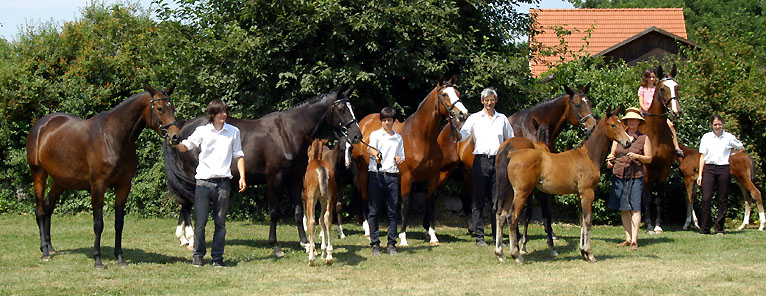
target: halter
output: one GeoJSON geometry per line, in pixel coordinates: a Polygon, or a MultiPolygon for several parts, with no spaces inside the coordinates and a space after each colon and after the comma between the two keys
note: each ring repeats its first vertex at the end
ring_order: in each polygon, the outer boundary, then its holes
{"type": "Polygon", "coordinates": [[[333,117],[337,118],[339,122],[338,123],[339,130],[333,129],[333,133],[338,140],[345,139],[344,141],[350,143],[347,132],[349,126],[358,122],[348,99],[340,99],[332,102],[333,108],[333,117]],[[350,113],[352,118],[348,122],[344,122],[340,121],[340,117],[337,110],[334,107],[343,102],[350,113]]]}
{"type": "MultiPolygon", "coordinates": [[[[442,106],[444,106],[448,113],[447,117],[449,117],[448,121],[450,125],[451,129],[451,139],[457,143],[457,133],[459,132],[453,121],[455,117],[451,112],[455,107],[457,103],[461,102],[460,98],[450,105],[448,106],[444,101],[443,97],[448,97],[448,94],[440,94],[445,88],[454,86],[451,83],[447,82],[437,90],[437,97],[442,106]]],[[[437,106],[437,113],[438,111],[438,104],[437,106]]]]}
{"type": "MultiPolygon", "coordinates": [[[[584,124],[588,119],[593,118],[593,114],[592,112],[585,116],[581,117],[580,116],[578,112],[574,112],[578,120],[578,123],[581,129],[585,130],[585,126],[584,124]]],[[[570,107],[574,106],[573,103],[574,96],[570,96],[569,101],[569,103],[570,107]]],[[[577,107],[578,109],[581,107],[577,107]]]]}
{"type": "Polygon", "coordinates": [[[151,107],[150,116],[151,116],[150,121],[152,121],[156,118],[156,123],[159,128],[159,134],[163,137],[167,138],[168,134],[168,131],[167,133],[169,127],[174,125],[178,126],[176,121],[174,121],[163,126],[160,120],[158,115],[155,116],[155,112],[159,112],[154,108],[154,102],[164,100],[169,101],[169,97],[162,97],[164,98],[160,98],[154,99],[153,97],[150,101],[150,109],[151,107]]]}
{"type": "MultiPolygon", "coordinates": [[[[667,104],[667,102],[663,99],[660,100],[664,108],[665,112],[661,113],[650,113],[647,110],[646,114],[652,116],[658,116],[665,117],[670,113],[675,117],[674,113],[670,112],[671,109],[667,104]]],[[[658,85],[660,85],[665,81],[669,80],[675,82],[675,80],[671,77],[667,77],[662,79],[661,79],[658,85]]],[[[671,101],[675,100],[678,101],[678,97],[672,97],[667,101],[671,101]]]]}

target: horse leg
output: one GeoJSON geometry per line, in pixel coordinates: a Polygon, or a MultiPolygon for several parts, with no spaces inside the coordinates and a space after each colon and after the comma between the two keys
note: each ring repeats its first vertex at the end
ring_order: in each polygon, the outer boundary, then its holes
{"type": "Polygon", "coordinates": [[[304,214],[304,202],[301,196],[302,186],[302,182],[295,182],[290,188],[289,194],[293,203],[294,209],[294,217],[298,231],[301,246],[305,246],[308,242],[304,226],[304,222],[303,218],[304,214]]]}
{"type": "Polygon", "coordinates": [[[744,196],[746,197],[746,216],[747,220],[743,220],[743,223],[748,222],[749,224],[749,218],[750,206],[754,199],[758,207],[759,213],[759,230],[763,231],[766,218],[764,214],[764,210],[762,198],[761,193],[753,183],[749,179],[744,182],[741,182],[746,184],[739,183],[744,196]]]}
{"type": "Polygon", "coordinates": [[[594,193],[592,189],[583,191],[580,193],[582,212],[582,221],[580,241],[580,249],[583,259],[590,262],[596,262],[596,258],[593,256],[591,248],[591,242],[592,210],[592,206],[594,199],[594,193]]]}
{"type": "Polygon", "coordinates": [[[520,245],[520,254],[525,255],[527,254],[526,246],[528,241],[528,226],[532,216],[533,208],[531,205],[526,205],[528,206],[525,206],[521,220],[524,221],[524,230],[522,234],[521,232],[520,245]]]}
{"type": "Polygon", "coordinates": [[[309,266],[313,266],[315,258],[315,239],[314,241],[315,233],[315,215],[314,211],[316,202],[316,188],[312,188],[310,189],[304,189],[304,196],[306,204],[305,209],[305,216],[307,219],[308,244],[306,247],[306,251],[308,254],[309,266]]]}
{"type": "Polygon", "coordinates": [[[424,216],[423,226],[427,233],[429,240],[431,246],[439,246],[439,241],[436,235],[435,228],[435,220],[436,204],[436,200],[438,196],[438,181],[439,181],[438,177],[429,179],[427,186],[427,190],[428,194],[426,208],[426,213],[424,216]]]}
{"type": "Polygon", "coordinates": [[[667,188],[667,183],[658,183],[657,197],[655,200],[656,214],[654,228],[655,233],[662,233],[663,229],[661,228],[663,205],[665,201],[667,188]]]}
{"type": "Polygon", "coordinates": [[[505,222],[507,222],[509,209],[511,202],[505,199],[498,210],[495,214],[495,226],[497,230],[495,234],[495,254],[497,259],[500,263],[504,263],[503,246],[502,240],[503,240],[502,230],[505,222]]]}
{"type": "Polygon", "coordinates": [[[342,213],[343,207],[342,203],[339,199],[335,204],[335,209],[337,220],[337,227],[339,235],[339,239],[342,239],[346,237],[346,236],[343,231],[342,222],[342,213]]]}
{"type": "Polygon", "coordinates": [[[267,181],[267,191],[269,210],[270,221],[269,236],[268,242],[272,246],[273,250],[273,255],[279,258],[284,257],[284,253],[281,249],[277,240],[276,232],[277,222],[279,218],[278,203],[279,192],[278,188],[281,178],[277,178],[274,176],[267,181]]]}
{"type": "Polygon", "coordinates": [[[101,256],[101,247],[100,243],[103,230],[104,227],[103,216],[104,194],[106,190],[105,186],[102,185],[95,181],[91,181],[91,193],[93,213],[93,227],[95,236],[93,256],[95,261],[94,268],[99,269],[106,269],[106,266],[102,263],[101,256]]]}
{"type": "Polygon", "coordinates": [[[682,228],[684,230],[688,230],[689,226],[691,226],[693,212],[694,196],[696,181],[696,179],[688,178],[684,178],[686,192],[686,196],[685,196],[687,215],[685,223],[682,228]]]}
{"type": "Polygon", "coordinates": [[[401,186],[402,203],[401,206],[401,230],[399,234],[399,246],[408,246],[406,235],[407,221],[408,213],[410,208],[411,194],[411,189],[412,183],[409,177],[403,176],[402,175],[400,187],[401,186]]]}
{"type": "Polygon", "coordinates": [[[649,234],[654,234],[653,216],[654,206],[653,208],[654,202],[652,193],[653,187],[652,180],[649,180],[645,185],[644,189],[642,193],[642,205],[644,212],[642,215],[644,219],[644,221],[646,228],[646,232],[649,234]]]}
{"type": "Polygon", "coordinates": [[[195,238],[194,233],[194,229],[192,225],[191,217],[192,205],[193,201],[187,201],[182,205],[181,212],[181,216],[183,217],[185,226],[184,228],[185,236],[188,242],[187,251],[193,251],[194,247],[195,238]]]}
{"type": "Polygon", "coordinates": [[[324,230],[324,236],[322,242],[325,255],[325,262],[327,266],[332,265],[334,260],[332,256],[333,246],[332,248],[330,229],[331,229],[332,221],[333,206],[335,202],[334,198],[326,197],[324,198],[322,205],[323,214],[322,212],[323,223],[321,225],[324,230]],[[326,240],[326,246],[325,243],[325,238],[326,240]]]}
{"type": "Polygon", "coordinates": [[[553,195],[541,192],[539,194],[541,207],[543,216],[545,220],[544,225],[548,245],[550,250],[553,257],[557,257],[559,255],[555,249],[554,242],[557,238],[552,228],[552,217],[551,202],[553,195]]]}
{"type": "Polygon", "coordinates": [[[53,210],[53,206],[51,206],[51,199],[56,198],[56,200],[63,190],[63,189],[55,184],[52,184],[48,197],[48,199],[45,199],[45,188],[48,176],[42,169],[36,170],[33,169],[34,191],[36,198],[36,219],[38,226],[40,235],[40,239],[41,260],[45,262],[50,260],[51,256],[50,255],[55,252],[53,249],[50,237],[50,221],[53,210]]]}
{"type": "Polygon", "coordinates": [[[122,250],[121,245],[124,226],[125,208],[126,202],[131,186],[130,180],[121,185],[115,189],[115,241],[114,254],[118,264],[121,267],[125,267],[128,265],[122,256],[122,250]]]}
{"type": "Polygon", "coordinates": [[[370,239],[370,229],[368,220],[369,210],[368,185],[368,181],[369,175],[366,167],[359,168],[357,165],[357,192],[362,200],[362,212],[361,210],[363,221],[362,225],[364,232],[364,237],[370,239]]]}
{"type": "Polygon", "coordinates": [[[517,237],[518,222],[527,200],[532,189],[518,189],[514,188],[514,198],[512,202],[511,212],[509,224],[510,242],[510,250],[511,256],[517,264],[523,264],[523,259],[520,254],[518,238],[517,237]]]}

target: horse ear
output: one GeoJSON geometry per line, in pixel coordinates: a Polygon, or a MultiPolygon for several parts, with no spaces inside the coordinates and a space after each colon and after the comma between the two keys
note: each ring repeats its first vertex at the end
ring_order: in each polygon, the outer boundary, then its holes
{"type": "Polygon", "coordinates": [[[148,92],[153,96],[158,92],[152,87],[152,86],[147,83],[145,84],[144,85],[144,89],[148,92]]]}
{"type": "Polygon", "coordinates": [[[350,94],[354,91],[354,87],[352,85],[350,88],[343,92],[342,93],[342,94],[344,98],[345,99],[349,99],[350,94]]]}
{"type": "Polygon", "coordinates": [[[175,84],[171,84],[171,86],[167,89],[166,94],[167,96],[171,96],[171,95],[173,92],[175,88],[175,84]]]}
{"type": "Polygon", "coordinates": [[[613,113],[616,115],[620,114],[623,110],[623,106],[620,105],[616,107],[618,108],[616,110],[615,109],[613,113]]]}
{"type": "Polygon", "coordinates": [[[656,78],[658,83],[660,82],[658,81],[664,78],[664,72],[661,65],[657,67],[656,72],[656,78]]]}
{"type": "Polygon", "coordinates": [[[606,112],[607,116],[605,117],[607,117],[611,116],[612,112],[612,107],[610,104],[607,108],[606,112]]]}
{"type": "Polygon", "coordinates": [[[571,89],[566,85],[563,86],[565,92],[570,96],[574,96],[574,91],[571,89]]]}
{"type": "Polygon", "coordinates": [[[451,77],[449,81],[450,85],[454,85],[456,82],[456,74],[452,74],[454,75],[451,77]]]}
{"type": "Polygon", "coordinates": [[[672,77],[676,77],[677,72],[677,68],[676,64],[673,64],[673,66],[671,70],[670,76],[672,77]]]}
{"type": "Polygon", "coordinates": [[[443,79],[445,79],[443,74],[440,74],[438,81],[438,86],[439,84],[440,88],[445,80],[443,79]]]}
{"type": "Polygon", "coordinates": [[[589,89],[591,85],[590,81],[582,90],[583,95],[584,94],[587,94],[589,91],[589,89]]]}

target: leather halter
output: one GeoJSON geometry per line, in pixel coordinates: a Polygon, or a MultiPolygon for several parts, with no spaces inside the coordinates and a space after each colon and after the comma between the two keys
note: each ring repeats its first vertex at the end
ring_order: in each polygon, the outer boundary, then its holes
{"type": "Polygon", "coordinates": [[[177,126],[177,122],[175,121],[169,123],[162,126],[162,122],[160,120],[159,115],[155,115],[155,112],[159,112],[154,108],[154,102],[164,100],[169,101],[169,97],[165,96],[166,97],[158,98],[152,98],[150,101],[150,110],[151,108],[150,114],[151,118],[150,121],[154,120],[156,117],[156,123],[159,129],[159,133],[161,136],[166,138],[168,136],[168,132],[167,132],[169,127],[174,125],[177,126]]]}
{"type": "MultiPolygon", "coordinates": [[[[453,121],[455,117],[452,112],[456,105],[458,103],[462,101],[460,98],[450,105],[448,106],[444,101],[443,97],[448,97],[448,95],[442,93],[442,89],[443,90],[448,87],[455,87],[449,82],[445,82],[437,91],[437,97],[442,106],[446,109],[449,117],[448,121],[450,125],[451,129],[451,139],[457,143],[457,134],[459,132],[453,121]]],[[[439,108],[437,104],[437,113],[439,108]]]]}
{"type": "MultiPolygon", "coordinates": [[[[585,130],[585,128],[586,128],[584,124],[588,119],[593,118],[593,114],[592,112],[589,114],[582,117],[580,115],[578,112],[574,112],[575,116],[577,117],[578,123],[581,129],[585,130]]],[[[570,96],[569,101],[569,103],[570,107],[574,107],[573,102],[574,96],[570,96]]],[[[582,107],[577,107],[578,110],[582,107]]]]}
{"type": "MultiPolygon", "coordinates": [[[[358,123],[350,103],[349,99],[340,99],[336,100],[332,103],[333,117],[338,119],[337,129],[333,127],[333,133],[336,139],[341,140],[346,139],[344,140],[350,144],[352,144],[348,138],[348,128],[352,125],[358,123]],[[342,102],[348,110],[351,115],[351,119],[345,123],[341,121],[337,110],[335,107],[342,102]]],[[[330,126],[334,125],[332,122],[330,126]]]]}

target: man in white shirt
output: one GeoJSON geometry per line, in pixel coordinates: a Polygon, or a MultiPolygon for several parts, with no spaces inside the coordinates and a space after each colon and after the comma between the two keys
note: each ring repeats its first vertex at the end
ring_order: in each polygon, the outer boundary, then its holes
{"type": "Polygon", "coordinates": [[[232,173],[231,168],[232,161],[236,160],[239,173],[239,192],[243,192],[246,186],[244,154],[242,150],[240,132],[237,127],[225,123],[227,116],[227,106],[221,99],[215,99],[209,103],[207,110],[208,124],[197,127],[191,135],[176,146],[179,152],[185,152],[189,149],[200,148],[199,160],[195,176],[196,182],[194,206],[194,229],[195,239],[192,265],[198,267],[203,265],[202,259],[206,253],[205,236],[205,228],[212,202],[215,229],[212,244],[211,254],[214,267],[224,267],[223,258],[226,231],[225,226],[226,215],[228,211],[232,173]]]}
{"type": "Polygon", "coordinates": [[[400,185],[398,173],[398,166],[404,162],[405,158],[403,144],[403,138],[393,130],[395,111],[392,107],[385,107],[380,111],[381,129],[373,131],[370,135],[368,153],[372,156],[369,163],[368,193],[369,221],[372,256],[380,256],[379,225],[380,211],[383,201],[385,201],[388,220],[387,236],[387,252],[391,255],[397,254],[395,246],[396,242],[397,221],[399,214],[400,185]]]}
{"type": "Polygon", "coordinates": [[[469,219],[469,228],[473,233],[477,246],[487,246],[484,237],[484,223],[482,214],[486,201],[494,199],[495,193],[495,157],[499,147],[505,140],[514,136],[512,127],[504,114],[497,112],[494,108],[499,98],[493,88],[485,88],[481,94],[481,101],[484,106],[482,110],[470,115],[460,130],[461,142],[473,135],[475,144],[473,153],[475,157],[472,170],[474,185],[474,195],[471,207],[471,215],[469,219]]]}

